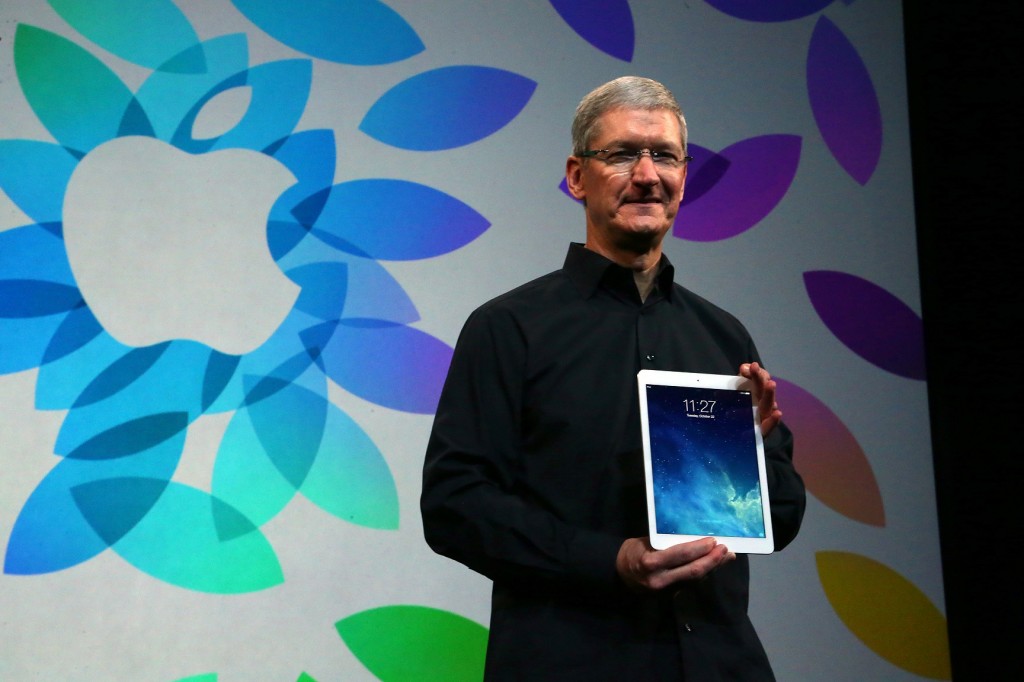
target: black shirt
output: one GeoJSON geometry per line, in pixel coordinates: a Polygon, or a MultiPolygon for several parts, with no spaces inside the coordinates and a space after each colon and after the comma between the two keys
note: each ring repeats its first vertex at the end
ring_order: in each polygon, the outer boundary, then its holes
{"type": "MultiPolygon", "coordinates": [[[[487,679],[568,680],[657,679],[655,668],[666,668],[672,680],[773,680],[762,646],[747,618],[748,562],[743,555],[700,581],[641,596],[625,589],[614,568],[622,541],[648,533],[636,373],[643,368],[736,375],[741,363],[761,360],[749,335],[737,318],[673,282],[674,267],[663,257],[654,292],[641,302],[631,271],[573,243],[562,268],[483,304],[470,315],[458,339],[427,447],[421,504],[426,539],[431,547],[494,580],[494,594],[487,666],[487,679]]],[[[804,513],[804,485],[792,466],[792,435],[781,422],[765,440],[774,538],[779,550],[795,537],[804,513]]]]}

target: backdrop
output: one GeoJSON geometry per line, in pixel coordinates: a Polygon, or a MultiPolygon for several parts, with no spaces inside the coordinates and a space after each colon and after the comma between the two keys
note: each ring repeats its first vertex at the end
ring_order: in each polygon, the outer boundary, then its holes
{"type": "Polygon", "coordinates": [[[925,380],[900,3],[893,0],[524,1],[520,2],[340,0],[290,4],[263,0],[6,0],[0,9],[0,533],[5,542],[0,593],[0,680],[199,680],[479,680],[489,613],[489,581],[425,547],[418,511],[422,457],[436,400],[460,326],[472,309],[494,295],[560,266],[568,241],[583,239],[583,214],[562,184],[572,110],[586,91],[621,74],[647,75],[667,83],[689,119],[692,157],[685,202],[665,247],[683,283],[744,320],[780,387],[780,403],[796,436],[796,462],[808,485],[809,503],[802,534],[784,553],[752,557],[752,614],[780,680],[950,679],[925,380]]]}

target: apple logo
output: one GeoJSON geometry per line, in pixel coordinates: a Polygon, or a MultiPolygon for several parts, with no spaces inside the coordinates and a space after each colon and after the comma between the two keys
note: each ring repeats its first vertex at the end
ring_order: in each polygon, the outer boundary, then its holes
{"type": "Polygon", "coordinates": [[[116,138],[95,148],[79,163],[70,179],[64,201],[64,238],[71,267],[84,298],[103,327],[120,342],[138,348],[173,339],[192,339],[228,354],[247,354],[272,336],[295,303],[300,287],[285,276],[272,258],[266,239],[266,222],[273,203],[296,178],[277,160],[255,151],[232,148],[193,156],[155,138],[131,136],[116,138]]]}

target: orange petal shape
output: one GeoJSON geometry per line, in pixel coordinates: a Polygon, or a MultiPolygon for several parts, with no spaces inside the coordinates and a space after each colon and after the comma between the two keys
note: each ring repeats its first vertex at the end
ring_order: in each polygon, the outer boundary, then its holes
{"type": "Polygon", "coordinates": [[[883,564],[854,553],[835,551],[820,551],[816,555],[819,578],[831,605],[844,623],[869,649],[891,663],[910,672],[930,679],[951,680],[951,670],[946,619],[923,593],[905,578],[883,564]]]}
{"type": "Polygon", "coordinates": [[[794,384],[775,377],[780,406],[784,413],[784,420],[794,433],[794,463],[808,490],[820,501],[844,516],[863,523],[880,527],[885,527],[885,513],[880,491],[871,466],[853,435],[827,406],[810,393],[794,384]]]}

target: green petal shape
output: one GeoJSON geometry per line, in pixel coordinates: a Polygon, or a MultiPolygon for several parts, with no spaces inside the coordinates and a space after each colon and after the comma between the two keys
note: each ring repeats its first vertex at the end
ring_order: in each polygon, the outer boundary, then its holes
{"type": "Polygon", "coordinates": [[[161,67],[167,60],[197,43],[198,38],[186,17],[170,0],[132,0],[130,11],[125,11],[125,0],[49,0],[49,4],[70,24],[85,36],[105,49],[130,62],[153,69],[161,67]]]}
{"type": "Polygon", "coordinates": [[[173,682],[217,682],[218,677],[217,673],[207,673],[186,677],[173,682]]]}
{"type": "Polygon", "coordinates": [[[931,679],[951,680],[951,670],[946,619],[923,593],[905,578],[883,564],[857,554],[838,551],[822,551],[815,554],[819,578],[831,605],[847,627],[871,650],[891,663],[912,673],[931,679]]]}
{"type": "Polygon", "coordinates": [[[120,79],[98,59],[75,43],[53,33],[22,23],[15,33],[14,54],[15,67],[23,93],[39,120],[61,145],[83,156],[96,146],[117,136],[123,119],[134,97],[120,79]]]}
{"type": "Polygon", "coordinates": [[[393,605],[359,612],[337,622],[336,627],[343,641],[366,668],[383,682],[479,682],[483,677],[488,632],[486,628],[471,620],[447,611],[415,605],[393,605]]]}
{"type": "Polygon", "coordinates": [[[197,591],[219,594],[247,593],[268,588],[283,582],[283,573],[273,549],[263,534],[238,511],[219,499],[197,489],[172,481],[146,516],[112,547],[118,554],[140,570],[169,583],[197,591]]]}

